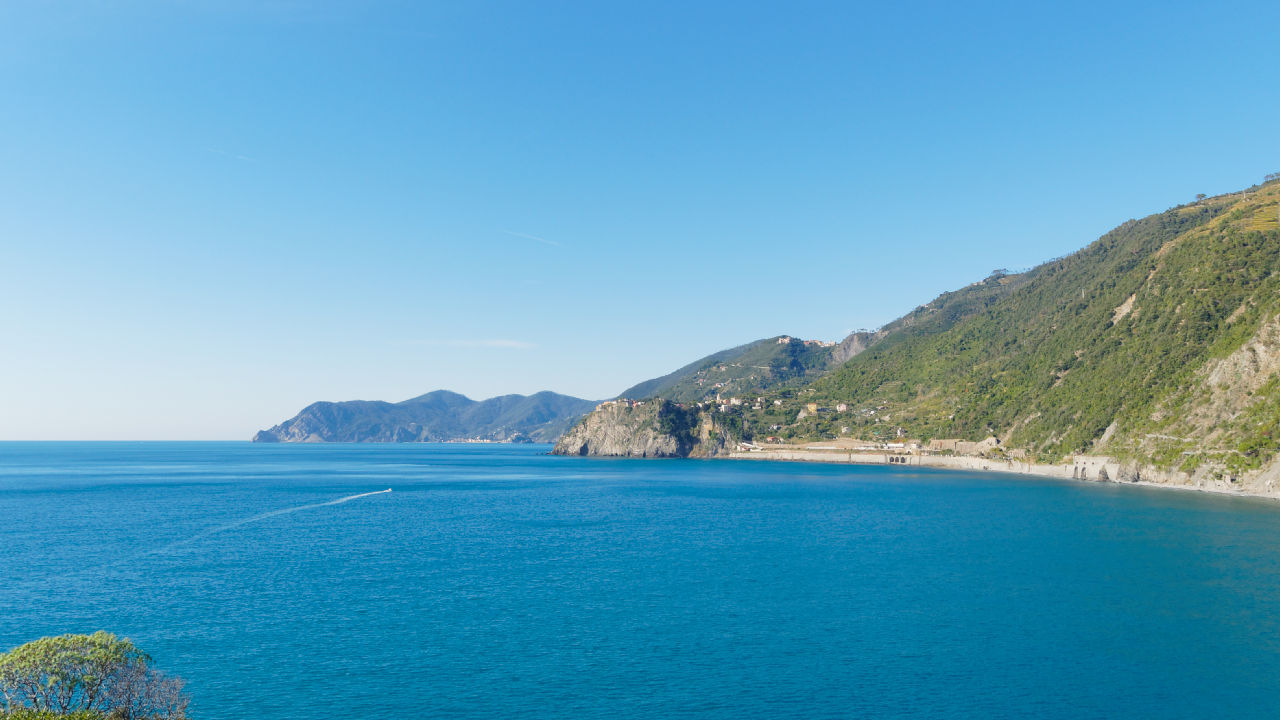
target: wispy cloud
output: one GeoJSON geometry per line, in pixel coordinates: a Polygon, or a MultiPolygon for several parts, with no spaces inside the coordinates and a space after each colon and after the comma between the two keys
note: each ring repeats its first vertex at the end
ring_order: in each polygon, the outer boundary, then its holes
{"type": "Polygon", "coordinates": [[[515,237],[535,241],[544,244],[557,247],[561,246],[561,243],[538,236],[522,233],[504,230],[503,229],[502,233],[515,237]]]}
{"type": "Polygon", "coordinates": [[[426,340],[413,344],[418,344],[431,346],[488,348],[501,349],[534,349],[535,344],[523,341],[510,339],[445,339],[443,340],[426,340]]]}
{"type": "Polygon", "coordinates": [[[247,162],[258,162],[254,158],[243,155],[232,153],[216,148],[210,147],[206,149],[208,152],[228,157],[247,162]]]}

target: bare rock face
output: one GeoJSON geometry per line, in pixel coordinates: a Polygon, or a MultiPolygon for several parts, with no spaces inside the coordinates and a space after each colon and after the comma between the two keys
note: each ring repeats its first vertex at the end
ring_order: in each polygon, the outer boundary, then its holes
{"type": "Polygon", "coordinates": [[[863,352],[881,340],[888,333],[882,330],[873,332],[858,332],[852,333],[843,339],[835,348],[833,352],[834,363],[838,365],[843,363],[863,352]]]}
{"type": "Polygon", "coordinates": [[[564,455],[649,458],[654,457],[710,457],[729,454],[736,447],[739,437],[716,421],[713,413],[659,399],[645,402],[613,401],[604,403],[561,437],[551,454],[564,455]]]}
{"type": "Polygon", "coordinates": [[[561,437],[551,453],[559,455],[626,457],[687,457],[696,441],[691,427],[697,415],[661,399],[642,403],[626,401],[604,403],[561,437]]]}

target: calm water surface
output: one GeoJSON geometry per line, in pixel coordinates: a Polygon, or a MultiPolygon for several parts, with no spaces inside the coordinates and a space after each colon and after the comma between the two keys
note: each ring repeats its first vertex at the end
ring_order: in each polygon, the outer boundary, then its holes
{"type": "Polygon", "coordinates": [[[159,666],[189,679],[195,717],[205,720],[309,718],[502,718],[1277,717],[1280,713],[1280,505],[1267,501],[974,473],[767,463],[567,459],[546,456],[547,446],[0,443],[0,646],[6,648],[43,635],[104,629],[128,636],[153,653],[159,666]],[[324,503],[389,487],[394,492],[324,503]]]}

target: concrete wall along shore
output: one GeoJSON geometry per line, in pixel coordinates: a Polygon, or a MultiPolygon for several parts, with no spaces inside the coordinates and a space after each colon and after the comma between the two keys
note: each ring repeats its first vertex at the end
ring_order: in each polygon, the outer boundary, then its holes
{"type": "Polygon", "coordinates": [[[994,459],[970,456],[871,452],[834,449],[771,449],[731,452],[726,457],[737,459],[914,466],[948,469],[1003,472],[1096,482],[1117,482],[1234,495],[1260,496],[1280,499],[1280,460],[1262,470],[1238,478],[1218,477],[1123,464],[1111,457],[1096,455],[1074,455],[1070,464],[1038,464],[1017,460],[994,459]]]}
{"type": "Polygon", "coordinates": [[[733,452],[727,456],[736,459],[771,460],[863,464],[880,464],[931,467],[951,469],[1008,472],[1070,479],[1115,480],[1120,477],[1120,464],[1111,458],[1099,456],[1076,456],[1072,465],[1045,465],[1016,460],[1004,460],[965,456],[880,453],[837,450],[767,450],[751,452],[733,452]]]}

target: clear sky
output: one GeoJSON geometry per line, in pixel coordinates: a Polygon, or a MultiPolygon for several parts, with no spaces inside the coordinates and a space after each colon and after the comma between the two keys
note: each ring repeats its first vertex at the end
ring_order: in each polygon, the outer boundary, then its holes
{"type": "Polygon", "coordinates": [[[1119,223],[1207,194],[1237,190],[1280,168],[1280,3],[688,2],[36,2],[9,0],[0,5],[0,439],[245,439],[318,399],[402,399],[441,387],[482,398],[545,389],[600,399],[718,349],[777,334],[828,339],[880,324],[999,267],[1020,268],[1073,251],[1119,223]]]}

